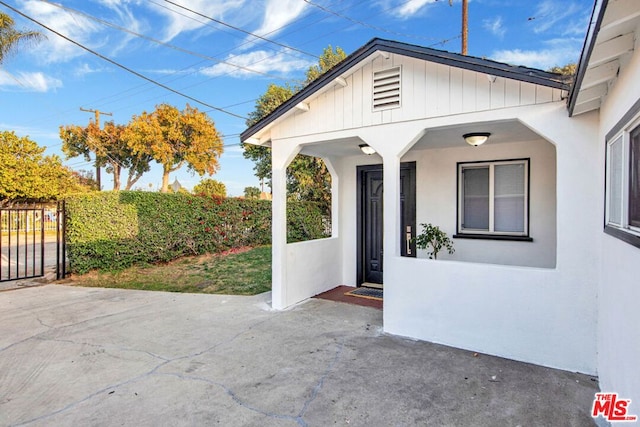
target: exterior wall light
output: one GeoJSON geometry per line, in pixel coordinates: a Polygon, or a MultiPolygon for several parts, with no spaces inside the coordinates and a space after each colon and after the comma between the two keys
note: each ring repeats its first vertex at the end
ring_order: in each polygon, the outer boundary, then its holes
{"type": "Polygon", "coordinates": [[[486,142],[489,137],[492,134],[485,132],[479,132],[475,133],[471,133],[463,135],[463,137],[468,144],[472,146],[477,146],[481,145],[486,142]]]}
{"type": "Polygon", "coordinates": [[[359,147],[364,154],[369,155],[376,153],[376,150],[372,147],[365,143],[361,144],[360,143],[359,147]]]}

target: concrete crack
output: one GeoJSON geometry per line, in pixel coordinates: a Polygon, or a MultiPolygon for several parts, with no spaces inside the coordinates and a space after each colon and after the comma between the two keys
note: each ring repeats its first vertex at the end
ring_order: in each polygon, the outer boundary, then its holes
{"type": "Polygon", "coordinates": [[[203,350],[178,357],[171,359],[172,362],[181,360],[190,359],[202,355],[211,351],[219,347],[230,343],[234,341],[239,337],[245,334],[253,329],[258,326],[270,321],[275,317],[271,317],[253,323],[246,328],[232,336],[222,341],[212,345],[203,350]]]}
{"type": "Polygon", "coordinates": [[[98,320],[106,319],[107,318],[120,315],[125,313],[138,311],[141,307],[137,307],[117,312],[95,317],[78,322],[60,326],[53,326],[47,325],[42,321],[36,317],[40,324],[49,329],[46,331],[40,332],[31,336],[16,342],[10,344],[0,349],[0,353],[1,353],[15,346],[35,338],[39,338],[41,336],[54,331],[62,330],[92,322],[98,320]]]}
{"type": "Polygon", "coordinates": [[[240,406],[248,410],[252,411],[270,418],[295,421],[299,423],[297,417],[289,415],[279,414],[266,411],[253,406],[245,402],[238,397],[234,391],[224,384],[204,378],[195,376],[189,376],[178,373],[160,373],[156,375],[173,376],[185,380],[204,382],[219,387],[228,395],[240,406]]]}
{"type": "Polygon", "coordinates": [[[49,329],[53,329],[54,327],[45,323],[44,322],[43,320],[38,317],[36,317],[36,320],[44,327],[45,327],[49,329]]]}
{"type": "MultiPolygon", "coordinates": [[[[125,385],[132,384],[156,373],[158,369],[168,364],[176,361],[194,358],[210,351],[222,345],[232,342],[240,336],[248,332],[258,325],[271,321],[272,317],[255,322],[243,330],[234,335],[203,350],[186,355],[168,359],[143,350],[130,349],[126,348],[120,350],[129,351],[136,351],[147,354],[163,361],[152,369],[144,373],[124,381],[110,385],[52,412],[12,425],[15,426],[20,426],[43,420],[62,413],[71,409],[84,402],[109,390],[125,385]]],[[[73,343],[76,344],[84,344],[68,340],[49,338],[40,336],[50,332],[49,330],[32,336],[1,349],[0,352],[26,341],[33,339],[47,340],[73,343]]],[[[295,420],[295,417],[275,414],[269,414],[258,409],[253,409],[245,404],[241,404],[246,408],[271,417],[283,419],[288,419],[295,420]]],[[[236,402],[241,403],[240,399],[229,389],[218,383],[210,382],[222,387],[236,402]]],[[[66,325],[58,328],[52,328],[53,330],[66,328],[84,323],[89,320],[70,325],[66,325]]],[[[98,347],[105,347],[94,344],[86,344],[98,347]]],[[[110,315],[100,317],[100,318],[109,317],[110,315]]],[[[209,382],[209,380],[201,379],[200,380],[209,382]]]]}
{"type": "Polygon", "coordinates": [[[34,337],[35,340],[55,342],[66,343],[77,345],[81,345],[108,350],[114,350],[126,352],[137,353],[145,354],[155,359],[160,359],[158,360],[169,362],[174,361],[167,358],[145,350],[139,350],[134,348],[96,344],[85,342],[79,342],[72,340],[54,338],[38,337],[34,337]]]}
{"type": "Polygon", "coordinates": [[[296,418],[296,421],[302,426],[306,427],[308,425],[304,420],[304,416],[310,406],[317,397],[323,386],[326,379],[333,370],[336,364],[340,358],[343,352],[345,345],[345,339],[343,338],[340,344],[337,349],[335,354],[324,373],[320,378],[313,390],[310,397],[306,400],[300,412],[296,418]]]}
{"type": "Polygon", "coordinates": [[[104,387],[99,390],[94,392],[59,409],[51,412],[16,424],[12,424],[11,427],[16,426],[22,426],[46,419],[53,416],[63,413],[92,398],[115,388],[134,383],[144,378],[154,374],[160,368],[171,361],[164,361],[145,373],[142,374],[121,382],[104,387]]]}

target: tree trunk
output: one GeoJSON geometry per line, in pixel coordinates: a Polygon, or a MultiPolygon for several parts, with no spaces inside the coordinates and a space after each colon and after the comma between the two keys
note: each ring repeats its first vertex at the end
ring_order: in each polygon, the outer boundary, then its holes
{"type": "Polygon", "coordinates": [[[112,164],[113,170],[113,190],[115,191],[119,191],[121,185],[120,181],[121,169],[120,165],[116,164],[112,164]]]}
{"type": "Polygon", "coordinates": [[[143,175],[142,173],[136,174],[130,171],[128,175],[125,190],[130,190],[141,177],[143,175]]]}
{"type": "Polygon", "coordinates": [[[168,193],[169,191],[169,175],[172,169],[165,167],[163,169],[162,185],[161,190],[162,193],[168,193]]]}

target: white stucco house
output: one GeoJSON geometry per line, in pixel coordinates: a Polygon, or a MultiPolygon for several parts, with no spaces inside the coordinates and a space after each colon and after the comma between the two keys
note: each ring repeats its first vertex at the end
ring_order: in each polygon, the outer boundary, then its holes
{"type": "Polygon", "coordinates": [[[386,332],[552,367],[599,375],[601,388],[634,400],[631,412],[640,413],[640,281],[631,267],[640,261],[640,56],[638,52],[639,0],[598,0],[573,86],[555,74],[393,41],[373,39],[241,135],[243,142],[271,146],[273,163],[273,307],[281,310],[338,285],[360,286],[375,283],[384,286],[384,328],[386,332]],[[323,158],[332,176],[332,237],[324,239],[286,244],[286,167],[298,152],[323,158]],[[455,252],[429,259],[411,243],[422,222],[435,224],[454,238],[455,252]],[[470,134],[489,136],[484,144],[472,147],[463,137],[470,134]],[[376,152],[368,156],[360,150],[365,144],[376,152]]]}

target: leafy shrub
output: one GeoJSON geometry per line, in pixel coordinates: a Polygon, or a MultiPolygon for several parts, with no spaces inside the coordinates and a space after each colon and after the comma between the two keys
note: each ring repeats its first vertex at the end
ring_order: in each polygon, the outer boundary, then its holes
{"type": "Polygon", "coordinates": [[[442,231],[439,227],[429,223],[427,224],[423,223],[421,224],[422,232],[416,236],[415,240],[417,248],[425,250],[431,248],[431,251],[426,251],[430,259],[437,259],[437,254],[444,248],[446,248],[449,254],[453,254],[455,250],[452,242],[444,231],[442,231]]]}
{"type": "Polygon", "coordinates": [[[193,187],[193,194],[199,195],[210,196],[226,197],[227,193],[225,184],[221,182],[214,179],[209,178],[205,178],[193,187]]]}
{"type": "MultiPolygon", "coordinates": [[[[81,274],[93,269],[112,270],[122,269],[135,264],[149,264],[170,261],[183,256],[218,252],[237,247],[262,245],[271,243],[271,201],[197,196],[180,193],[173,194],[131,191],[93,193],[75,196],[68,199],[66,205],[68,258],[72,272],[81,274]]],[[[325,237],[322,218],[324,213],[318,204],[306,202],[289,202],[288,226],[289,230],[288,242],[325,237]]]]}
{"type": "Polygon", "coordinates": [[[289,243],[308,240],[316,238],[327,237],[325,233],[325,228],[323,219],[327,217],[326,209],[324,203],[314,202],[295,202],[289,201],[287,204],[287,240],[289,243]]]}

